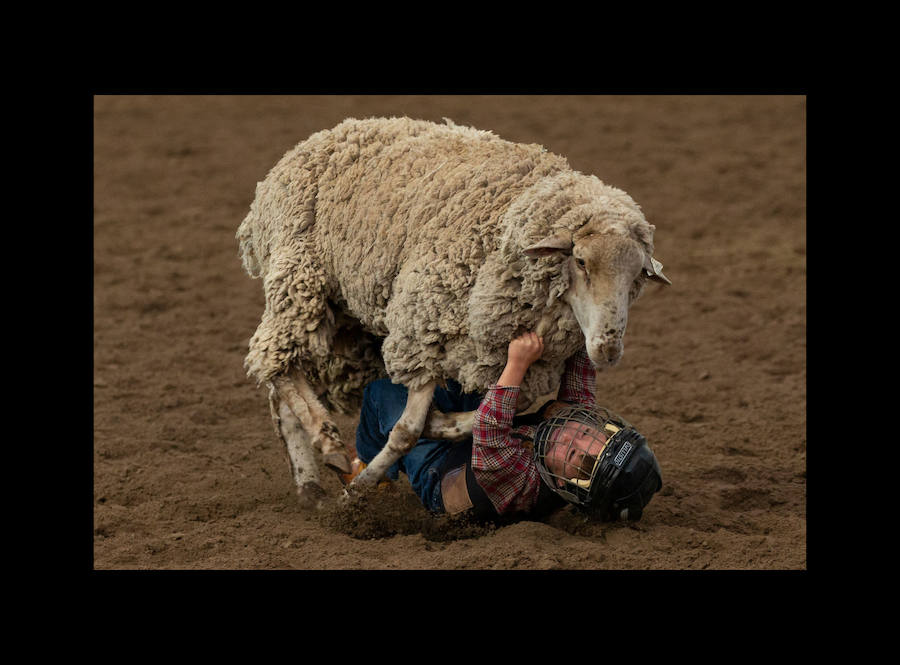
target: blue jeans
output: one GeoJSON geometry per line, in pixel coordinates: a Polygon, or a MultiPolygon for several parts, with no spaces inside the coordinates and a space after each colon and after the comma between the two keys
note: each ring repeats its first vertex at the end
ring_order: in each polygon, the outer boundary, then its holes
{"type": "MultiPolygon", "coordinates": [[[[368,464],[386,444],[391,430],[399,419],[406,405],[408,392],[405,386],[393,383],[387,378],[371,382],[364,389],[360,419],[356,435],[356,450],[358,458],[368,464]]],[[[397,480],[399,471],[403,471],[408,477],[412,488],[427,509],[436,513],[444,512],[440,488],[440,466],[455,443],[444,440],[436,440],[421,438],[412,449],[389,468],[387,476],[393,480],[397,480]]],[[[461,385],[449,379],[447,389],[436,387],[432,405],[442,412],[477,410],[483,396],[477,393],[461,393],[461,385]]]]}

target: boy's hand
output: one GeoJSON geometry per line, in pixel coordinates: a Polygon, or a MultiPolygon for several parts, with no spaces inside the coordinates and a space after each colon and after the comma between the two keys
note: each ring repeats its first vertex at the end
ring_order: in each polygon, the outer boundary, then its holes
{"type": "Polygon", "coordinates": [[[513,339],[510,343],[508,349],[508,365],[514,365],[526,369],[538,359],[540,358],[543,352],[544,348],[543,338],[532,332],[527,332],[513,339]]]}
{"type": "Polygon", "coordinates": [[[506,366],[498,381],[498,385],[509,386],[519,386],[527,370],[542,354],[544,349],[543,338],[538,336],[534,333],[529,332],[513,339],[510,343],[508,349],[508,357],[506,366]]]}

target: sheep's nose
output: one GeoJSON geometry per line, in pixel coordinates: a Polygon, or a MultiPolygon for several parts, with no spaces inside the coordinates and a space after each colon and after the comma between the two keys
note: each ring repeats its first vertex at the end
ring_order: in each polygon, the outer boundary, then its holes
{"type": "Polygon", "coordinates": [[[623,345],[621,340],[614,340],[604,345],[602,349],[607,361],[611,365],[616,364],[621,358],[623,354],[623,345]]]}
{"type": "Polygon", "coordinates": [[[621,358],[623,354],[623,343],[621,337],[617,336],[604,336],[595,344],[593,348],[588,348],[588,354],[593,364],[598,367],[615,365],[621,358]]]}

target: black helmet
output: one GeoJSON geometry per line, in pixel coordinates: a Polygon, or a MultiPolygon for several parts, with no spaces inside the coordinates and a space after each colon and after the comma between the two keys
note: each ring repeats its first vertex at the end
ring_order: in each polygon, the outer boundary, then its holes
{"type": "Polygon", "coordinates": [[[662,488],[661,472],[658,462],[646,440],[633,426],[622,418],[601,407],[572,406],[563,409],[541,423],[536,430],[534,442],[534,458],[540,475],[549,488],[584,511],[604,521],[624,520],[638,521],[654,493],[662,488]],[[555,473],[548,468],[547,454],[555,443],[567,443],[566,453],[573,443],[560,438],[563,428],[571,427],[572,423],[590,426],[585,431],[586,436],[596,442],[597,454],[586,455],[580,468],[571,467],[572,472],[555,473]]]}

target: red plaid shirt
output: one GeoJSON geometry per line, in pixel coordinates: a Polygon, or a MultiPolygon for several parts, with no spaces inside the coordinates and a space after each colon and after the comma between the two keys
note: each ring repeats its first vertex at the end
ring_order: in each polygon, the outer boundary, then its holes
{"type": "MultiPolygon", "coordinates": [[[[499,514],[518,511],[528,512],[535,507],[541,480],[533,460],[531,443],[537,426],[524,425],[513,429],[512,420],[515,414],[520,388],[492,384],[475,414],[473,433],[472,466],[475,477],[493,504],[499,514]]],[[[583,349],[567,360],[557,399],[591,406],[595,404],[595,371],[584,348],[583,349]]]]}

